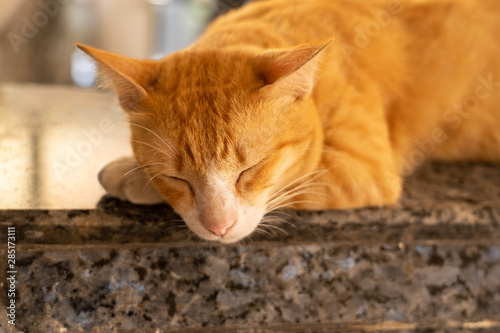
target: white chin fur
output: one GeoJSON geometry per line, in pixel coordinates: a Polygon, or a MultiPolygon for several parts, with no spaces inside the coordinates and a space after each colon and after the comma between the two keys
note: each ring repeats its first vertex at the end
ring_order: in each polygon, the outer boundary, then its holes
{"type": "Polygon", "coordinates": [[[224,243],[234,243],[248,236],[253,233],[263,217],[265,210],[257,207],[244,205],[240,205],[238,212],[238,221],[233,225],[225,236],[221,237],[216,236],[204,228],[196,216],[196,214],[180,214],[190,229],[192,231],[201,238],[210,241],[218,241],[224,243]]]}

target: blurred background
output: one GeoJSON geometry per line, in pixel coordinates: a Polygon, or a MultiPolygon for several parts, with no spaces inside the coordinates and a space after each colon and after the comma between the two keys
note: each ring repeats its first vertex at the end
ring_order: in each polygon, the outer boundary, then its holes
{"type": "Polygon", "coordinates": [[[91,86],[94,80],[93,69],[87,58],[74,47],[75,42],[79,42],[131,57],[142,58],[158,58],[187,46],[194,41],[208,23],[217,16],[242,5],[246,0],[0,0],[0,78],[0,82],[19,83],[75,84],[79,86],[91,86]]]}

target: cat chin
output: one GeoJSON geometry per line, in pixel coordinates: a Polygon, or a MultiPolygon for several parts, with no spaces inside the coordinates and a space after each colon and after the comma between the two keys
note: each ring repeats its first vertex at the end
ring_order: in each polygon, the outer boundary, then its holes
{"type": "Polygon", "coordinates": [[[192,232],[193,232],[199,237],[205,240],[210,241],[218,242],[227,244],[231,243],[235,243],[243,239],[248,236],[254,232],[258,222],[255,226],[255,227],[246,229],[241,227],[237,229],[245,229],[241,231],[239,230],[230,230],[225,236],[221,237],[214,235],[207,231],[203,230],[205,228],[200,224],[195,228],[191,227],[189,223],[188,226],[192,232]]]}
{"type": "Polygon", "coordinates": [[[240,233],[230,232],[226,235],[222,237],[214,236],[216,235],[209,234],[208,237],[202,237],[201,235],[197,235],[206,240],[213,241],[214,241],[226,244],[235,243],[242,240],[250,235],[255,231],[255,226],[253,229],[245,230],[245,232],[244,233],[240,233]]]}
{"type": "Polygon", "coordinates": [[[200,222],[196,217],[197,213],[185,214],[180,214],[191,231],[201,238],[208,241],[214,241],[228,244],[237,242],[251,235],[255,231],[263,216],[266,210],[252,206],[247,206],[245,207],[240,207],[238,215],[238,220],[234,226],[233,225],[226,235],[222,237],[217,236],[208,231],[200,222]]]}

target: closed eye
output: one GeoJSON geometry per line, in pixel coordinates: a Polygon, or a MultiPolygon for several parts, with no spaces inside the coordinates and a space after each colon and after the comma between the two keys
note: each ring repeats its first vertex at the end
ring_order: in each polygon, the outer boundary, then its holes
{"type": "Polygon", "coordinates": [[[187,182],[188,182],[188,181],[182,178],[177,177],[173,176],[165,176],[168,178],[180,181],[187,182]]]}
{"type": "Polygon", "coordinates": [[[262,163],[265,160],[261,160],[261,161],[248,168],[244,170],[240,173],[238,178],[236,182],[236,184],[237,186],[240,182],[242,177],[247,173],[251,171],[262,163]]]}
{"type": "Polygon", "coordinates": [[[172,180],[176,182],[181,182],[187,185],[193,194],[194,192],[194,191],[190,183],[186,179],[180,178],[175,176],[163,175],[163,178],[168,181],[168,180],[172,181],[172,180]]]}

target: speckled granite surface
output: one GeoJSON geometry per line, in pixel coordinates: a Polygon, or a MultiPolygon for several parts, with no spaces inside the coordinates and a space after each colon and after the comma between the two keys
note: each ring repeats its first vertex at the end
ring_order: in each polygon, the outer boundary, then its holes
{"type": "Polygon", "coordinates": [[[223,245],[203,242],[191,236],[168,206],[138,207],[103,197],[96,210],[44,211],[0,211],[1,250],[0,281],[2,287],[0,315],[0,332],[212,332],[434,332],[500,332],[500,168],[494,165],[437,163],[424,166],[406,182],[404,197],[397,206],[383,209],[370,208],[352,211],[290,212],[289,224],[278,225],[284,230],[268,237],[257,235],[241,244],[223,245]],[[16,225],[17,246],[16,327],[8,326],[5,319],[6,279],[4,240],[7,226],[16,225]]]}

